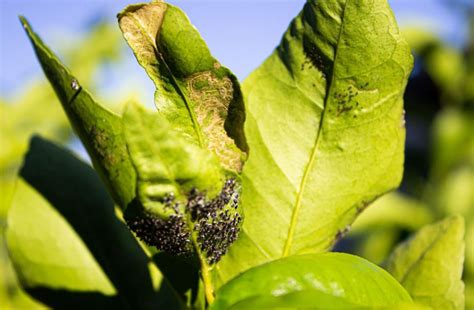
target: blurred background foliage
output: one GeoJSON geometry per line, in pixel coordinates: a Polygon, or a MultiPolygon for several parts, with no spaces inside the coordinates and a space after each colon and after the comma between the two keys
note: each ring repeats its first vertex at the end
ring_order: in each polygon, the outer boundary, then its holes
{"type": "MultiPolygon", "coordinates": [[[[405,96],[407,138],[404,180],[399,191],[385,195],[372,204],[358,219],[347,236],[336,246],[335,250],[354,253],[382,265],[396,244],[405,239],[422,226],[453,214],[462,214],[466,221],[466,255],[464,277],[466,285],[466,308],[474,308],[474,107],[474,6],[470,1],[456,0],[446,0],[446,10],[455,10],[469,20],[469,39],[460,46],[454,47],[430,31],[422,28],[403,29],[415,56],[415,69],[410,79],[405,96]]],[[[0,308],[5,309],[43,308],[20,290],[6,251],[4,236],[7,213],[15,186],[16,175],[30,137],[34,132],[57,142],[75,147],[76,141],[59,102],[47,81],[42,76],[37,80],[25,85],[17,95],[4,98],[0,95],[0,265],[0,308]]],[[[81,40],[63,48],[64,61],[84,85],[94,94],[94,78],[101,66],[120,62],[124,45],[117,26],[98,21],[81,40]]],[[[104,98],[96,99],[112,108],[119,110],[123,103],[136,96],[131,82],[131,89],[120,91],[128,95],[122,97],[121,102],[110,103],[104,98]]]]}

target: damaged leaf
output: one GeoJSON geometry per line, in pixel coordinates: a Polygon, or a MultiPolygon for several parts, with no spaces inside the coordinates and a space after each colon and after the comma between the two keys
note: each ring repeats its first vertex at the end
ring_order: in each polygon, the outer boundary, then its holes
{"type": "Polygon", "coordinates": [[[171,124],[174,129],[181,132],[192,142],[215,153],[224,167],[229,170],[239,172],[246,156],[247,147],[243,131],[243,124],[245,117],[243,102],[239,84],[235,76],[212,56],[205,43],[182,11],[175,7],[160,1],[129,6],[118,16],[119,24],[125,38],[135,54],[138,61],[144,68],[156,86],[155,101],[158,110],[171,124]]]}

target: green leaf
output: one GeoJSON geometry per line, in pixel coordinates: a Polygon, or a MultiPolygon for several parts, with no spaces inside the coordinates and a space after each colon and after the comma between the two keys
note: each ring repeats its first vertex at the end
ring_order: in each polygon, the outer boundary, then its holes
{"type": "Polygon", "coordinates": [[[240,171],[247,148],[243,130],[245,115],[240,87],[237,78],[213,57],[199,34],[182,11],[171,5],[158,1],[147,4],[131,5],[118,15],[119,24],[125,38],[137,57],[138,61],[156,85],[155,102],[160,113],[166,117],[176,131],[180,131],[192,141],[200,146],[212,150],[219,158],[223,166],[232,171],[240,171]]]}
{"type": "MultiPolygon", "coordinates": [[[[244,310],[249,309],[297,309],[303,308],[318,309],[352,309],[356,308],[356,305],[352,304],[341,298],[318,291],[310,290],[305,290],[291,293],[280,296],[263,296],[251,297],[240,301],[227,308],[234,310],[240,309],[244,310]]],[[[359,310],[362,307],[358,307],[359,310]]]]}
{"type": "MultiPolygon", "coordinates": [[[[0,151],[0,273],[0,297],[3,309],[42,309],[46,307],[31,298],[21,289],[8,255],[4,233],[6,226],[7,211],[10,207],[17,179],[17,173],[23,157],[28,148],[29,140],[33,133],[39,134],[53,141],[65,143],[71,138],[72,129],[66,116],[53,90],[46,79],[42,79],[25,84],[7,98],[2,98],[4,94],[0,94],[0,115],[5,115],[0,124],[0,140],[2,144],[0,151]]],[[[66,43],[62,42],[61,49],[71,68],[79,78],[84,85],[90,85],[102,63],[114,61],[119,59],[122,40],[120,33],[117,29],[107,22],[102,21],[94,24],[80,39],[76,36],[70,36],[66,43]]]]}
{"type": "Polygon", "coordinates": [[[209,197],[214,197],[222,187],[225,180],[223,172],[216,157],[210,152],[195,145],[182,138],[180,134],[174,131],[167,120],[158,114],[148,112],[137,104],[129,104],[123,115],[123,124],[125,138],[132,162],[137,172],[137,197],[146,211],[157,215],[166,218],[175,211],[171,208],[166,208],[163,200],[172,192],[178,200],[185,198],[184,196],[194,188],[207,193],[209,197]]]}
{"type": "MultiPolygon", "coordinates": [[[[136,104],[129,104],[123,116],[125,138],[130,156],[137,173],[137,199],[132,202],[124,214],[126,222],[139,238],[150,246],[174,255],[198,255],[201,274],[207,299],[211,302],[214,289],[209,274],[212,267],[226,253],[228,248],[236,239],[242,218],[239,213],[238,202],[240,187],[233,173],[227,176],[215,154],[208,149],[204,149],[186,139],[181,132],[175,131],[164,117],[157,113],[151,113],[136,104]]],[[[199,286],[191,284],[189,280],[181,284],[191,289],[191,301],[197,297],[199,286]]],[[[192,272],[186,276],[194,277],[192,272]]]]}
{"type": "Polygon", "coordinates": [[[14,201],[10,210],[8,220],[7,240],[11,258],[22,286],[35,297],[48,304],[54,305],[55,300],[46,300],[46,293],[41,294],[42,287],[46,287],[58,295],[57,299],[60,300],[61,291],[73,291],[85,297],[94,298],[98,304],[112,302],[116,302],[116,290],[87,247],[70,225],[62,218],[61,214],[50,205],[48,201],[44,198],[32,187],[21,179],[17,184],[14,201]]]}
{"type": "Polygon", "coordinates": [[[244,303],[260,302],[264,304],[282,301],[293,306],[301,306],[308,302],[314,307],[335,306],[335,305],[361,307],[382,307],[393,306],[403,302],[410,303],[411,298],[401,285],[384,270],[363,259],[356,256],[340,253],[319,253],[321,254],[298,255],[280,259],[251,269],[238,276],[219,289],[216,300],[210,309],[228,309],[235,305],[238,309],[244,303]]]}
{"type": "Polygon", "coordinates": [[[32,30],[25,18],[20,19],[28,35],[45,74],[53,87],[74,129],[85,146],[97,171],[107,185],[112,195],[120,206],[125,207],[135,196],[135,172],[129,159],[124,139],[122,135],[122,125],[121,118],[95,102],[89,93],[81,87],[80,83],[58,59],[32,30]]]}
{"type": "Polygon", "coordinates": [[[161,276],[124,224],[116,216],[113,203],[93,169],[76,158],[70,153],[40,138],[33,138],[21,172],[21,177],[13,205],[9,213],[7,239],[12,261],[23,286],[32,296],[55,308],[68,307],[121,307],[128,306],[139,309],[163,306],[179,306],[179,302],[175,294],[161,276]]]}
{"type": "Polygon", "coordinates": [[[236,237],[241,219],[238,206],[239,184],[233,179],[225,179],[234,175],[227,176],[222,168],[216,155],[209,150],[201,148],[183,137],[181,132],[175,131],[164,117],[157,113],[151,113],[136,104],[130,104],[123,115],[124,133],[131,159],[137,172],[137,198],[126,211],[125,218],[132,230],[149,245],[155,246],[160,250],[179,255],[194,251],[201,260],[202,270],[218,261],[236,237]]]}
{"type": "Polygon", "coordinates": [[[458,216],[449,218],[437,223],[426,226],[410,239],[397,247],[391,256],[387,264],[387,269],[408,291],[416,302],[438,309],[464,309],[464,285],[461,279],[464,259],[464,219],[458,216]]]}
{"type": "Polygon", "coordinates": [[[398,186],[402,175],[404,139],[403,92],[412,67],[412,57],[408,46],[401,36],[392,13],[385,0],[372,1],[366,0],[351,1],[339,0],[335,1],[308,1],[301,12],[291,23],[280,44],[271,56],[247,78],[243,85],[247,114],[245,130],[251,152],[243,172],[243,187],[242,202],[246,217],[240,238],[222,262],[219,275],[223,282],[245,269],[278,258],[296,254],[327,251],[335,241],[367,204],[385,192],[398,186]]]}

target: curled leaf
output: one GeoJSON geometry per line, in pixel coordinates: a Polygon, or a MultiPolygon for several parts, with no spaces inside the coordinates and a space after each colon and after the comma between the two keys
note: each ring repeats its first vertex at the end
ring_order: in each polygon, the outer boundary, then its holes
{"type": "Polygon", "coordinates": [[[211,55],[204,41],[183,12],[174,6],[158,1],[130,6],[118,15],[119,24],[125,38],[134,52],[138,61],[156,85],[155,102],[160,114],[164,115],[174,129],[181,132],[192,142],[215,153],[224,167],[229,170],[239,172],[246,156],[247,147],[243,131],[245,115],[242,96],[237,78],[211,55]]]}
{"type": "Polygon", "coordinates": [[[166,119],[157,113],[151,113],[135,104],[130,104],[123,115],[125,137],[132,161],[137,173],[137,197],[126,210],[125,217],[130,227],[145,242],[167,252],[178,255],[189,254],[195,250],[206,257],[210,264],[217,262],[235,240],[239,231],[241,216],[238,211],[240,186],[233,177],[224,172],[215,154],[194,144],[183,138],[181,133],[174,130],[166,119]]]}

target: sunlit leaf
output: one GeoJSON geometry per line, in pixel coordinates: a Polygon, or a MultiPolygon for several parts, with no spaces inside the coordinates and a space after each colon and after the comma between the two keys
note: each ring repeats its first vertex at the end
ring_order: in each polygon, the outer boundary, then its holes
{"type": "Polygon", "coordinates": [[[135,172],[130,162],[122,132],[122,124],[120,116],[116,115],[95,102],[89,93],[81,87],[80,83],[47,47],[43,43],[40,39],[32,30],[26,19],[22,18],[22,23],[31,41],[44,72],[54,89],[73,127],[88,151],[97,170],[120,206],[124,207],[135,197],[135,172]]]}
{"type": "Polygon", "coordinates": [[[224,282],[249,267],[290,255],[327,251],[367,205],[383,193],[398,186],[402,176],[405,132],[403,110],[403,92],[412,67],[412,59],[408,45],[401,36],[392,13],[386,1],[308,1],[301,12],[291,23],[280,44],[271,56],[244,81],[243,88],[247,111],[245,130],[250,149],[249,158],[244,168],[242,201],[246,217],[241,236],[219,268],[220,279],[224,282]]]}
{"type": "Polygon", "coordinates": [[[393,306],[404,302],[411,303],[411,298],[399,283],[384,270],[361,258],[343,253],[322,253],[288,257],[277,260],[248,270],[223,286],[217,293],[217,299],[210,309],[228,309],[234,307],[242,309],[242,303],[249,305],[259,305],[259,302],[267,306],[282,302],[279,306],[286,305],[291,307],[304,306],[319,309],[329,308],[382,307],[393,306]]]}
{"type": "Polygon", "coordinates": [[[158,114],[149,112],[136,104],[130,104],[124,113],[123,119],[124,123],[124,133],[131,159],[137,172],[137,196],[140,202],[145,208],[149,212],[165,217],[173,214],[174,210],[166,207],[162,201],[171,193],[177,196],[177,200],[181,200],[185,194],[195,188],[201,191],[207,191],[209,197],[214,197],[222,187],[225,180],[223,172],[216,157],[212,153],[186,141],[178,133],[173,131],[168,121],[158,114]]]}
{"type": "Polygon", "coordinates": [[[166,117],[174,129],[181,132],[196,144],[211,150],[217,155],[223,166],[232,171],[240,171],[247,148],[243,132],[243,124],[245,115],[239,83],[235,76],[212,56],[205,43],[183,12],[172,5],[159,1],[146,4],[131,5],[119,14],[119,24],[125,38],[133,50],[139,62],[156,85],[155,102],[160,113],[166,117]]]}
{"type": "Polygon", "coordinates": [[[396,248],[387,264],[387,268],[390,272],[407,290],[416,302],[438,309],[464,309],[464,285],[461,279],[463,267],[464,253],[464,221],[462,217],[451,217],[437,223],[426,226],[410,239],[396,248]]]}

